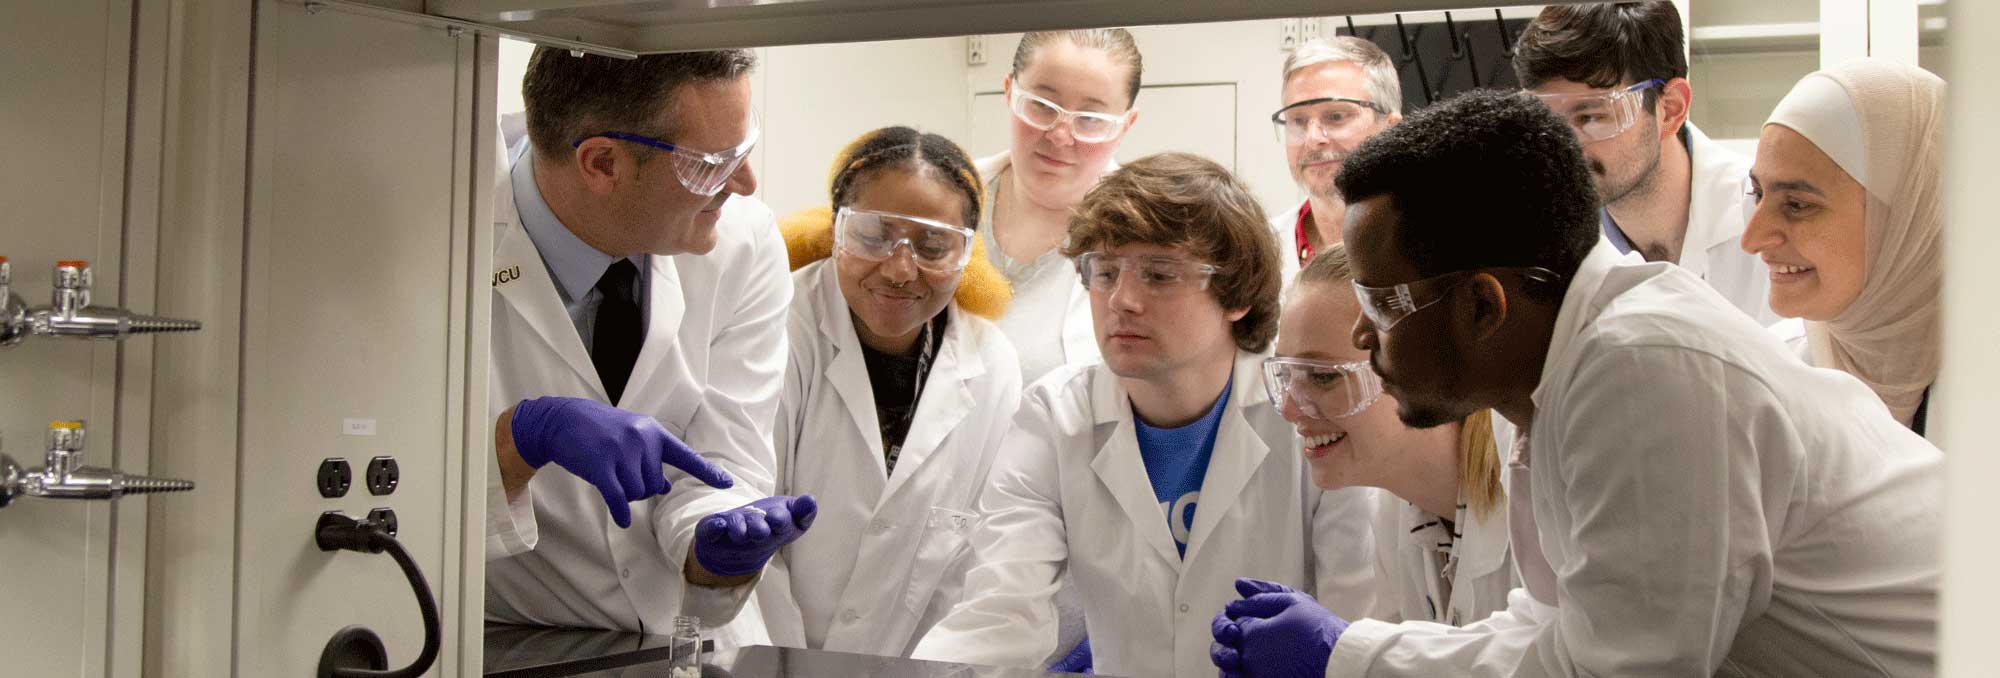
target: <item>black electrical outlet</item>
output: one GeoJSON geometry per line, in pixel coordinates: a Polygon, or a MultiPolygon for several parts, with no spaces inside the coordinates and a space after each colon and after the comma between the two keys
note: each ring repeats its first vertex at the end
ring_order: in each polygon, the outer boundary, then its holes
{"type": "Polygon", "coordinates": [[[367,515],[368,521],[379,522],[385,526],[388,534],[393,538],[398,535],[399,526],[395,512],[388,508],[377,508],[370,511],[367,515]]]}
{"type": "Polygon", "coordinates": [[[398,463],[390,456],[378,456],[371,460],[366,469],[365,481],[371,494],[381,496],[393,493],[401,481],[398,463]]]}
{"type": "Polygon", "coordinates": [[[353,481],[351,467],[345,459],[335,457],[323,460],[318,469],[316,483],[319,492],[323,498],[336,498],[346,496],[353,481]]]}

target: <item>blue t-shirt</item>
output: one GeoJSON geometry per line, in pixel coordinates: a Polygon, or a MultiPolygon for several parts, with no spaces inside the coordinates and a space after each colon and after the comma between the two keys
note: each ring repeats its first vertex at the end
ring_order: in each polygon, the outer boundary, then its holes
{"type": "Polygon", "coordinates": [[[1220,419],[1233,387],[1233,377],[1207,414],[1197,421],[1178,428],[1158,428],[1146,424],[1135,415],[1136,435],[1142,459],[1157,500],[1166,516],[1177,548],[1184,558],[1194,521],[1200,490],[1214,447],[1220,419]]]}

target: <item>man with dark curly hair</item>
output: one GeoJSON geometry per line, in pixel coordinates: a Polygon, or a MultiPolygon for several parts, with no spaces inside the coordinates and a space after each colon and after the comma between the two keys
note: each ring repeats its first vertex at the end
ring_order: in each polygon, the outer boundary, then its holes
{"type": "Polygon", "coordinates": [[[1212,657],[1224,676],[1929,676],[1934,671],[1942,453],[1890,417],[1864,385],[1844,373],[1812,368],[1704,283],[1680,267],[1619,254],[1598,233],[1590,175],[1572,132],[1530,95],[1477,91],[1434,107],[1368,141],[1348,161],[1336,183],[1350,204],[1343,232],[1362,312],[1353,329],[1354,346],[1367,352],[1406,425],[1433,427],[1490,407],[1520,427],[1509,460],[1510,531],[1523,588],[1511,593],[1508,609],[1462,629],[1427,623],[1347,622],[1298,591],[1248,578],[1236,582],[1242,596],[1214,618],[1212,657]]]}

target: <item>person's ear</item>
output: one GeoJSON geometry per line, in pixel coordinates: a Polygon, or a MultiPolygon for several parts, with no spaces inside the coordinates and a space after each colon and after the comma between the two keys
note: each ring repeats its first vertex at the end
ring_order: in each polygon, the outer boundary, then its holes
{"type": "Polygon", "coordinates": [[[1690,83],[1684,78],[1672,78],[1664,85],[1656,102],[1656,113],[1659,122],[1660,140],[1663,141],[1677,134],[1690,116],[1693,95],[1690,83]]]}
{"type": "Polygon", "coordinates": [[[574,149],[572,156],[580,180],[585,189],[595,196],[609,195],[625,174],[635,171],[629,155],[617,152],[617,143],[605,137],[593,137],[585,140],[574,149]]]}
{"type": "Polygon", "coordinates": [[[1225,309],[1225,315],[1231,323],[1238,321],[1245,317],[1249,311],[1249,307],[1245,307],[1234,309],[1225,309]]]}
{"type": "Polygon", "coordinates": [[[1485,341],[1498,334],[1505,323],[1510,309],[1510,300],[1506,288],[1490,273],[1480,272],[1473,275],[1465,284],[1471,298],[1472,307],[1469,320],[1472,337],[1478,341],[1485,341]]]}

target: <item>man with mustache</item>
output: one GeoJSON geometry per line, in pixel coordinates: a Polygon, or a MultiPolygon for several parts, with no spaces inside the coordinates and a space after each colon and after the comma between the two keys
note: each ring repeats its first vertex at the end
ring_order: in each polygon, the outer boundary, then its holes
{"type": "Polygon", "coordinates": [[[1768,306],[1769,266],[1737,246],[1747,220],[1744,204],[1750,160],[1709,139],[1689,120],[1694,94],[1689,81],[1681,18],[1672,1],[1656,0],[1651,2],[1551,5],[1520,35],[1512,62],[1520,82],[1565,119],[1579,138],[1603,208],[1599,217],[1604,234],[1620,252],[1638,252],[1648,260],[1675,263],[1704,280],[1739,309],[1766,326],[1781,319],[1768,306]]]}
{"type": "Polygon", "coordinates": [[[1283,250],[1284,280],[1288,281],[1318,251],[1341,240],[1341,225],[1346,206],[1333,184],[1346,156],[1367,139],[1402,119],[1399,75],[1388,54],[1368,40],[1350,36],[1305,41],[1289,55],[1283,67],[1282,107],[1271,116],[1279,142],[1283,143],[1292,178],[1308,197],[1297,209],[1280,212],[1270,220],[1283,250]]]}

